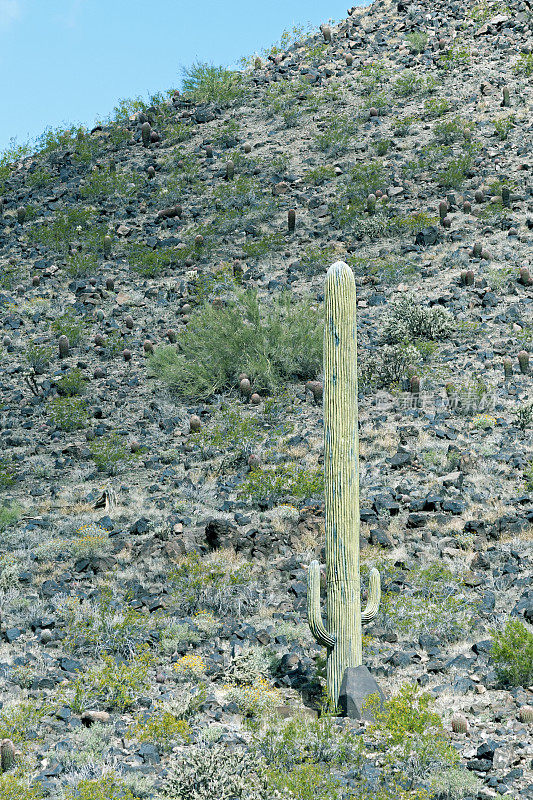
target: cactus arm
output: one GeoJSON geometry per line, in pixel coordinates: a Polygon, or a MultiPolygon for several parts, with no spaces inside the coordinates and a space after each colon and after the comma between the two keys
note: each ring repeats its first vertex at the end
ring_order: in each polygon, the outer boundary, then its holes
{"type": "Polygon", "coordinates": [[[369,594],[367,604],[365,608],[361,613],[361,621],[363,624],[367,624],[373,621],[376,617],[378,612],[381,596],[380,574],[378,570],[373,567],[370,573],[369,594]]]}
{"type": "Polygon", "coordinates": [[[320,608],[320,569],[319,562],[315,560],[310,563],[308,577],[308,586],[307,609],[310,630],[318,643],[324,646],[331,648],[335,645],[335,637],[328,633],[323,623],[320,608]]]}

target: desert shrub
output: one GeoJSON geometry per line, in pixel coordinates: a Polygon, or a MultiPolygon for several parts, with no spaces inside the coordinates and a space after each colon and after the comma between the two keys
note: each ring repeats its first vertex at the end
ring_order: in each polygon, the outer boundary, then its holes
{"type": "Polygon", "coordinates": [[[397,629],[415,636],[426,634],[436,635],[443,640],[453,641],[462,638],[472,625],[476,608],[475,603],[469,598],[461,578],[456,577],[451,571],[437,564],[427,568],[410,570],[406,583],[401,592],[394,591],[394,584],[384,589],[380,613],[381,624],[388,629],[397,629]]]}
{"type": "Polygon", "coordinates": [[[191,614],[200,611],[211,611],[218,614],[232,613],[239,616],[244,613],[249,613],[258,607],[260,600],[257,578],[253,575],[247,563],[237,562],[220,551],[203,558],[196,553],[192,553],[181,560],[177,567],[170,572],[168,578],[171,586],[174,601],[181,612],[191,614]]]}
{"type": "Polygon", "coordinates": [[[135,194],[140,184],[140,179],[138,175],[131,174],[129,175],[102,169],[95,169],[84,182],[80,189],[80,193],[82,198],[90,202],[100,202],[117,194],[126,198],[135,194]]]}
{"type": "Polygon", "coordinates": [[[14,774],[6,773],[8,774],[0,774],[0,794],[3,800],[41,800],[44,796],[43,791],[39,785],[31,785],[29,778],[18,776],[14,774]]]}
{"type": "Polygon", "coordinates": [[[264,726],[254,737],[254,746],[262,755],[270,766],[280,771],[290,771],[302,763],[323,764],[338,766],[348,764],[356,773],[360,771],[364,760],[362,739],[349,729],[340,729],[336,724],[334,715],[323,714],[317,719],[296,716],[289,720],[280,720],[274,717],[268,718],[264,726]]]}
{"type": "Polygon", "coordinates": [[[66,271],[71,277],[76,278],[87,277],[96,273],[98,266],[98,260],[96,254],[92,252],[80,252],[67,256],[66,271]]]}
{"type": "Polygon", "coordinates": [[[75,788],[66,787],[62,800],[135,800],[135,796],[120,778],[112,774],[108,774],[98,778],[82,779],[77,784],[75,788]]]}
{"type": "Polygon", "coordinates": [[[491,657],[501,682],[507,685],[528,687],[533,681],[533,633],[520,620],[509,620],[503,631],[494,631],[491,657]]]}
{"type": "Polygon", "coordinates": [[[467,174],[472,167],[473,159],[470,153],[451,160],[450,160],[446,167],[438,173],[438,183],[445,188],[460,188],[467,174]]]}
{"type": "Polygon", "coordinates": [[[116,432],[112,432],[95,440],[88,444],[92,459],[98,470],[110,475],[114,475],[124,466],[129,462],[133,460],[135,456],[129,451],[125,444],[122,436],[116,432]]]}
{"type": "Polygon", "coordinates": [[[4,489],[9,487],[15,482],[16,476],[16,469],[10,458],[1,456],[0,459],[0,489],[4,489]]]}
{"type": "Polygon", "coordinates": [[[270,800],[271,796],[268,791],[264,762],[260,757],[243,751],[230,750],[224,745],[215,744],[211,747],[199,746],[190,747],[170,764],[168,774],[161,791],[162,797],[171,800],[212,800],[212,798],[231,798],[237,800],[270,800]]]}
{"type": "Polygon", "coordinates": [[[280,296],[269,306],[263,306],[254,292],[243,292],[220,309],[206,303],[193,313],[185,330],[180,333],[176,347],[159,347],[149,359],[151,374],[165,382],[175,394],[184,398],[206,398],[235,385],[238,374],[245,371],[258,389],[272,389],[289,380],[309,379],[316,375],[321,363],[322,331],[319,311],[304,301],[295,303],[288,294],[280,296]]]}
{"type": "Polygon", "coordinates": [[[241,486],[240,495],[256,502],[268,500],[274,502],[289,498],[305,499],[322,494],[324,489],[323,472],[322,468],[308,468],[294,462],[289,462],[272,467],[259,468],[251,470],[248,477],[241,486]]]}
{"type": "Polygon", "coordinates": [[[270,771],[270,785],[277,790],[284,796],[288,795],[292,800],[340,800],[343,785],[340,779],[334,776],[322,765],[314,763],[303,763],[296,766],[289,772],[270,771]]]}
{"type": "Polygon", "coordinates": [[[65,335],[68,337],[71,346],[78,346],[83,340],[87,325],[86,321],[80,318],[72,308],[69,308],[61,315],[54,320],[51,324],[51,328],[58,336],[65,335]]]}
{"type": "Polygon", "coordinates": [[[374,713],[375,721],[371,726],[369,731],[375,743],[384,754],[386,771],[390,782],[403,784],[405,788],[410,789],[436,771],[458,765],[459,755],[449,742],[440,716],[431,709],[432,697],[426,693],[420,693],[417,687],[404,684],[396,694],[381,706],[377,697],[371,698],[368,703],[374,713]]]}
{"type": "Polygon", "coordinates": [[[224,671],[224,678],[227,684],[242,685],[253,685],[259,678],[268,676],[273,668],[275,658],[265,647],[249,645],[232,657],[230,662],[224,671]]]}
{"type": "Polygon", "coordinates": [[[333,166],[329,165],[320,165],[306,171],[303,176],[304,182],[307,184],[316,186],[321,185],[335,178],[335,170],[333,166]]]}
{"type": "Polygon", "coordinates": [[[150,666],[153,658],[148,650],[144,649],[136,653],[130,660],[126,661],[103,654],[99,663],[79,674],[65,691],[69,696],[72,689],[72,694],[67,700],[75,713],[82,713],[84,710],[103,706],[111,710],[115,709],[123,713],[134,706],[140,694],[149,689],[150,685],[150,666]]]}
{"type": "Polygon", "coordinates": [[[40,722],[51,710],[45,705],[39,707],[33,699],[24,699],[16,702],[5,702],[0,712],[0,739],[11,739],[17,748],[23,752],[29,747],[29,742],[40,738],[35,734],[40,722]]]}
{"type": "Polygon", "coordinates": [[[515,124],[515,115],[512,114],[506,117],[502,117],[494,120],[494,126],[495,132],[498,137],[501,141],[507,140],[508,137],[515,124]]]}
{"type": "Polygon", "coordinates": [[[56,382],[56,387],[59,395],[66,397],[71,397],[80,395],[84,393],[88,381],[79,368],[74,368],[60,378],[56,382]]]}
{"type": "Polygon", "coordinates": [[[424,52],[427,45],[428,39],[428,34],[423,33],[419,31],[415,31],[406,35],[406,41],[409,48],[410,52],[414,54],[418,54],[424,52]]]}
{"type": "Polygon", "coordinates": [[[95,211],[87,208],[74,208],[69,211],[57,212],[53,219],[41,225],[32,227],[28,234],[31,241],[48,247],[60,254],[67,254],[72,242],[76,241],[93,242],[100,232],[101,226],[95,225],[95,211]]]}
{"type": "Polygon", "coordinates": [[[326,127],[316,135],[314,139],[316,148],[328,156],[334,158],[345,153],[349,148],[352,138],[356,131],[356,125],[350,117],[333,116],[328,119],[326,127]]]}
{"type": "MultiPolygon", "coordinates": [[[[523,431],[533,424],[533,402],[529,403],[525,403],[518,408],[515,412],[515,420],[518,427],[523,431]]],[[[1,465],[0,468],[0,486],[2,485],[1,470],[1,465]]]]}
{"type": "Polygon", "coordinates": [[[171,267],[179,263],[182,255],[172,248],[164,248],[154,249],[143,243],[139,242],[131,242],[126,245],[125,254],[126,260],[133,269],[141,275],[145,277],[156,277],[162,274],[171,267]]]}
{"type": "Polygon", "coordinates": [[[451,110],[451,104],[446,98],[440,97],[433,98],[428,98],[424,103],[424,108],[425,116],[431,119],[440,117],[447,113],[451,110]]]}
{"type": "Polygon", "coordinates": [[[3,503],[0,507],[0,532],[4,531],[9,527],[15,524],[22,514],[22,508],[17,502],[13,502],[9,503],[3,503]]]}
{"type": "Polygon", "coordinates": [[[533,53],[522,53],[515,64],[513,70],[517,75],[523,75],[529,78],[533,73],[533,53]]]}
{"type": "Polygon", "coordinates": [[[26,348],[25,357],[27,362],[36,374],[38,375],[42,374],[48,367],[53,351],[49,346],[40,344],[36,342],[30,342],[26,348]]]}
{"type": "Polygon", "coordinates": [[[309,276],[320,275],[324,275],[328,268],[335,260],[335,248],[331,245],[308,245],[303,251],[300,257],[300,267],[304,273],[309,276]]]}
{"type": "Polygon", "coordinates": [[[87,406],[85,398],[68,396],[58,398],[49,401],[47,405],[48,415],[52,423],[59,429],[68,432],[82,428],[87,424],[87,406]]]}
{"type": "Polygon", "coordinates": [[[471,772],[463,768],[455,767],[436,772],[431,776],[429,784],[432,792],[436,800],[462,800],[466,797],[476,797],[482,786],[482,781],[471,772]]]}
{"type": "Polygon", "coordinates": [[[250,683],[225,687],[226,691],[226,701],[235,703],[238,707],[241,714],[248,718],[260,718],[269,713],[273,712],[274,708],[282,703],[283,697],[280,691],[271,685],[267,679],[261,676],[250,683]]]}
{"type": "Polygon", "coordinates": [[[433,134],[436,141],[440,144],[451,144],[455,142],[468,141],[472,139],[473,124],[464,120],[457,115],[454,119],[438,122],[433,129],[433,134]]]}
{"type": "Polygon", "coordinates": [[[406,340],[411,342],[416,339],[440,340],[450,336],[454,328],[454,321],[452,316],[447,310],[440,306],[429,307],[421,305],[418,299],[411,295],[403,295],[393,303],[384,325],[383,332],[384,337],[387,341],[396,343],[406,340]]]}
{"type": "Polygon", "coordinates": [[[185,95],[197,103],[211,102],[227,107],[244,98],[245,90],[240,73],[220,66],[215,66],[200,62],[195,62],[192,66],[183,69],[182,87],[185,95]]]}
{"type": "Polygon", "coordinates": [[[359,385],[361,390],[366,392],[372,389],[389,388],[407,379],[416,372],[421,361],[420,353],[418,349],[412,345],[404,343],[382,346],[376,351],[361,360],[359,366],[359,385]]]}
{"type": "Polygon", "coordinates": [[[179,742],[187,742],[191,735],[191,728],[185,720],[178,717],[176,713],[164,704],[160,702],[143,720],[139,720],[130,730],[132,735],[141,742],[153,742],[161,752],[168,752],[179,742]]]}
{"type": "Polygon", "coordinates": [[[428,93],[434,90],[437,81],[431,76],[420,76],[411,70],[404,70],[400,77],[394,82],[394,92],[401,97],[406,97],[428,93]]]}

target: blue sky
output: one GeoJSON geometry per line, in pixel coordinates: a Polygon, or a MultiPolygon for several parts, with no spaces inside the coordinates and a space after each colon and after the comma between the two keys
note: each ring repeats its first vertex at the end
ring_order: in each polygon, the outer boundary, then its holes
{"type": "Polygon", "coordinates": [[[225,66],[237,65],[239,59],[267,47],[278,41],[283,31],[297,24],[310,22],[315,26],[330,19],[339,20],[346,17],[349,0],[269,0],[265,3],[254,0],[121,0],[0,0],[0,151],[7,147],[14,136],[19,144],[38,136],[45,128],[79,124],[91,126],[98,117],[105,118],[120,99],[140,96],[180,86],[181,67],[190,65],[197,60],[225,66]]]}

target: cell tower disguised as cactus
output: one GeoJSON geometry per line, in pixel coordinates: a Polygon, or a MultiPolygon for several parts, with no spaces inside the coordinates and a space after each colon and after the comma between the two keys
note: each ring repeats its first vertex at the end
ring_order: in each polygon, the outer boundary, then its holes
{"type": "Polygon", "coordinates": [[[308,612],[310,629],[318,642],[327,647],[327,685],[331,700],[337,705],[341,683],[345,669],[362,665],[362,624],[370,622],[377,616],[380,598],[380,576],[376,569],[371,570],[368,604],[361,612],[359,560],[359,483],[357,383],[356,297],[354,276],[349,266],[339,260],[328,269],[325,285],[324,373],[323,387],[325,508],[327,605],[328,626],[323,625],[320,609],[320,569],[318,561],[313,561],[309,567],[308,612]]]}

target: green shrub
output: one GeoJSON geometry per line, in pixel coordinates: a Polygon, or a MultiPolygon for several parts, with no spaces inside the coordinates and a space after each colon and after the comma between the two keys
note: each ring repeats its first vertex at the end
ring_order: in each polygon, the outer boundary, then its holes
{"type": "Polygon", "coordinates": [[[530,77],[533,73],[533,53],[522,53],[514,66],[513,71],[518,75],[523,75],[526,77],[530,77]]]}
{"type": "Polygon", "coordinates": [[[81,187],[80,192],[82,198],[90,202],[100,202],[116,194],[126,198],[134,195],[139,187],[140,183],[140,179],[138,175],[131,174],[127,175],[120,173],[102,169],[97,169],[86,179],[81,187]]]}
{"type": "Polygon", "coordinates": [[[449,742],[440,716],[429,708],[433,700],[428,693],[420,693],[418,687],[404,684],[393,698],[387,701],[381,707],[377,695],[370,699],[368,704],[376,718],[369,731],[374,741],[385,755],[385,770],[389,776],[389,780],[403,784],[406,789],[411,789],[436,771],[456,766],[459,761],[459,754],[449,742]]]}
{"type": "Polygon", "coordinates": [[[71,397],[83,394],[85,391],[88,380],[87,379],[79,368],[74,368],[56,381],[56,387],[59,394],[65,397],[71,397]]]}
{"type": "Polygon", "coordinates": [[[288,294],[280,296],[269,307],[262,306],[256,294],[250,291],[241,293],[222,308],[215,308],[207,302],[193,313],[185,330],[180,333],[176,347],[159,347],[149,359],[151,373],[166,383],[173,392],[184,398],[205,398],[235,386],[238,374],[245,371],[258,389],[273,389],[287,381],[313,378],[320,367],[322,340],[320,312],[304,301],[295,303],[288,294]]]}
{"type": "Polygon", "coordinates": [[[400,594],[384,589],[380,612],[381,623],[385,628],[409,633],[415,637],[424,634],[433,634],[446,641],[460,640],[471,628],[475,613],[475,603],[469,598],[462,581],[445,568],[437,565],[422,569],[417,569],[409,571],[407,587],[400,594]]]}
{"type": "Polygon", "coordinates": [[[328,165],[321,165],[308,170],[304,173],[303,178],[305,183],[316,186],[321,185],[335,178],[335,167],[328,165]]]}
{"type": "Polygon", "coordinates": [[[77,252],[67,258],[66,270],[69,275],[74,278],[80,278],[94,275],[97,271],[98,263],[97,256],[92,252],[77,252]]]}
{"type": "Polygon", "coordinates": [[[215,612],[223,615],[229,613],[240,616],[244,612],[254,612],[259,602],[257,587],[257,579],[252,575],[248,564],[231,560],[221,551],[202,559],[196,552],[183,558],[178,566],[168,575],[174,599],[182,613],[189,614],[205,611],[215,612]]]}
{"type": "Polygon", "coordinates": [[[14,702],[5,702],[0,712],[0,739],[11,739],[17,748],[25,752],[29,746],[29,742],[41,739],[35,734],[40,722],[51,711],[47,705],[38,706],[35,700],[29,699],[14,702]]]}
{"type": "Polygon", "coordinates": [[[426,77],[417,75],[413,70],[404,70],[402,75],[394,82],[394,92],[401,97],[407,97],[429,93],[435,89],[436,81],[431,75],[426,77]]]}
{"type": "Polygon", "coordinates": [[[501,141],[507,140],[510,132],[513,128],[515,124],[515,115],[511,113],[511,115],[494,120],[494,126],[495,132],[500,140],[501,141]]]}
{"type": "Polygon", "coordinates": [[[278,501],[284,498],[293,498],[304,499],[323,494],[324,486],[322,468],[310,469],[290,461],[289,463],[281,464],[273,468],[269,467],[260,468],[252,470],[240,489],[241,496],[249,498],[255,502],[267,500],[278,501]]]}
{"type": "Polygon", "coordinates": [[[131,734],[140,741],[154,743],[161,752],[168,752],[179,742],[187,742],[191,735],[191,728],[185,720],[179,718],[176,713],[166,708],[164,704],[159,704],[143,721],[139,721],[131,728],[131,734]]]}
{"type": "Polygon", "coordinates": [[[191,746],[170,764],[168,776],[162,788],[162,797],[168,800],[213,800],[213,798],[232,798],[232,800],[270,800],[268,789],[264,762],[259,757],[244,751],[230,750],[227,746],[216,744],[211,747],[201,746],[191,746]]]}
{"type": "Polygon", "coordinates": [[[95,218],[95,211],[87,208],[75,208],[69,211],[57,212],[53,220],[31,228],[29,232],[30,241],[50,248],[59,254],[68,255],[71,243],[82,241],[87,244],[95,243],[97,239],[102,236],[101,231],[102,226],[97,224],[95,218]]]}
{"type": "Polygon", "coordinates": [[[52,349],[48,346],[39,344],[35,342],[30,342],[26,348],[25,356],[26,360],[33,370],[38,375],[43,374],[48,367],[53,353],[52,349]]]}
{"type": "Polygon", "coordinates": [[[184,93],[196,103],[203,103],[210,102],[219,104],[227,107],[244,98],[245,91],[240,73],[223,67],[210,65],[204,62],[195,62],[191,67],[183,69],[183,76],[182,85],[184,93]]]}
{"type": "Polygon", "coordinates": [[[403,295],[393,303],[383,328],[383,337],[390,342],[397,343],[405,340],[412,342],[416,339],[440,340],[449,337],[454,329],[454,320],[451,314],[441,306],[436,305],[431,307],[421,305],[420,300],[412,295],[403,295]]]}
{"type": "Polygon", "coordinates": [[[50,400],[47,405],[48,415],[52,423],[61,430],[68,432],[82,428],[87,424],[87,410],[86,399],[79,397],[72,397],[68,396],[50,400]]]}
{"type": "Polygon", "coordinates": [[[433,129],[434,136],[437,142],[441,144],[450,144],[459,141],[470,141],[472,138],[473,124],[462,119],[458,116],[451,120],[442,121],[436,124],[433,129]]]}
{"type": "Polygon", "coordinates": [[[494,631],[491,657],[501,682],[506,685],[528,687],[533,681],[533,634],[520,620],[509,620],[503,631],[494,631]]]}
{"type": "Polygon", "coordinates": [[[409,49],[412,54],[419,54],[423,52],[426,48],[428,41],[428,35],[424,33],[416,31],[411,33],[407,34],[405,38],[409,49]]]}
{"type": "Polygon", "coordinates": [[[291,771],[287,773],[270,770],[270,785],[284,796],[286,792],[292,800],[337,800],[341,798],[343,785],[339,778],[335,777],[322,765],[314,763],[304,763],[296,766],[291,771]]]}
{"type": "Polygon", "coordinates": [[[0,774],[0,794],[3,800],[41,800],[44,796],[43,791],[39,785],[31,785],[28,777],[22,777],[9,773],[7,774],[0,774]]]}
{"type": "Polygon", "coordinates": [[[123,781],[116,776],[108,774],[99,778],[83,779],[78,782],[75,788],[66,787],[62,800],[135,800],[136,797],[123,781]]]}
{"type": "Polygon", "coordinates": [[[117,660],[113,657],[104,654],[95,666],[80,673],[65,691],[74,690],[69,702],[72,709],[77,713],[82,713],[85,709],[98,707],[102,704],[110,710],[116,709],[122,713],[135,705],[140,694],[147,691],[150,686],[150,666],[153,659],[148,649],[137,653],[128,661],[117,660]]]}
{"type": "Polygon", "coordinates": [[[69,308],[60,316],[55,319],[51,324],[51,328],[58,336],[65,335],[68,337],[71,346],[77,346],[83,341],[85,332],[87,328],[87,322],[79,317],[73,309],[69,308]]]}
{"type": "Polygon", "coordinates": [[[433,794],[440,800],[462,800],[466,797],[477,797],[483,785],[481,780],[466,769],[457,767],[454,767],[434,773],[430,779],[430,788],[433,794]]]}
{"type": "Polygon", "coordinates": [[[424,103],[424,110],[425,116],[431,119],[437,118],[442,116],[451,110],[451,103],[445,98],[440,97],[438,98],[428,98],[424,103]]]}
{"type": "Polygon", "coordinates": [[[127,448],[124,443],[122,436],[115,431],[89,443],[89,449],[91,453],[91,457],[99,471],[104,472],[109,475],[113,475],[117,473],[120,467],[123,466],[135,457],[127,448]]]}
{"type": "Polygon", "coordinates": [[[335,116],[329,117],[324,130],[315,135],[314,141],[317,148],[331,158],[335,158],[347,152],[349,148],[352,138],[356,131],[356,125],[350,117],[335,116]]]}
{"type": "Polygon", "coordinates": [[[453,188],[458,189],[462,184],[467,174],[472,169],[473,160],[471,155],[467,154],[451,160],[444,169],[438,173],[438,183],[445,188],[453,188]]]}
{"type": "Polygon", "coordinates": [[[11,503],[3,503],[0,507],[0,532],[4,531],[9,527],[15,524],[22,514],[22,507],[16,501],[11,503]]]}
{"type": "Polygon", "coordinates": [[[13,464],[9,458],[2,456],[0,459],[0,488],[3,489],[7,488],[15,483],[16,475],[16,470],[13,464]]]}
{"type": "Polygon", "coordinates": [[[392,345],[385,345],[379,348],[379,351],[361,360],[359,366],[359,387],[364,393],[373,389],[392,388],[416,373],[420,364],[421,358],[418,349],[412,345],[404,343],[392,345]]]}
{"type": "MultiPolygon", "coordinates": [[[[131,267],[142,276],[147,277],[157,277],[181,261],[183,256],[175,250],[171,248],[166,248],[154,249],[143,243],[135,242],[131,242],[127,244],[125,253],[126,259],[131,267]]],[[[186,253],[182,255],[186,257],[186,253]]]]}

